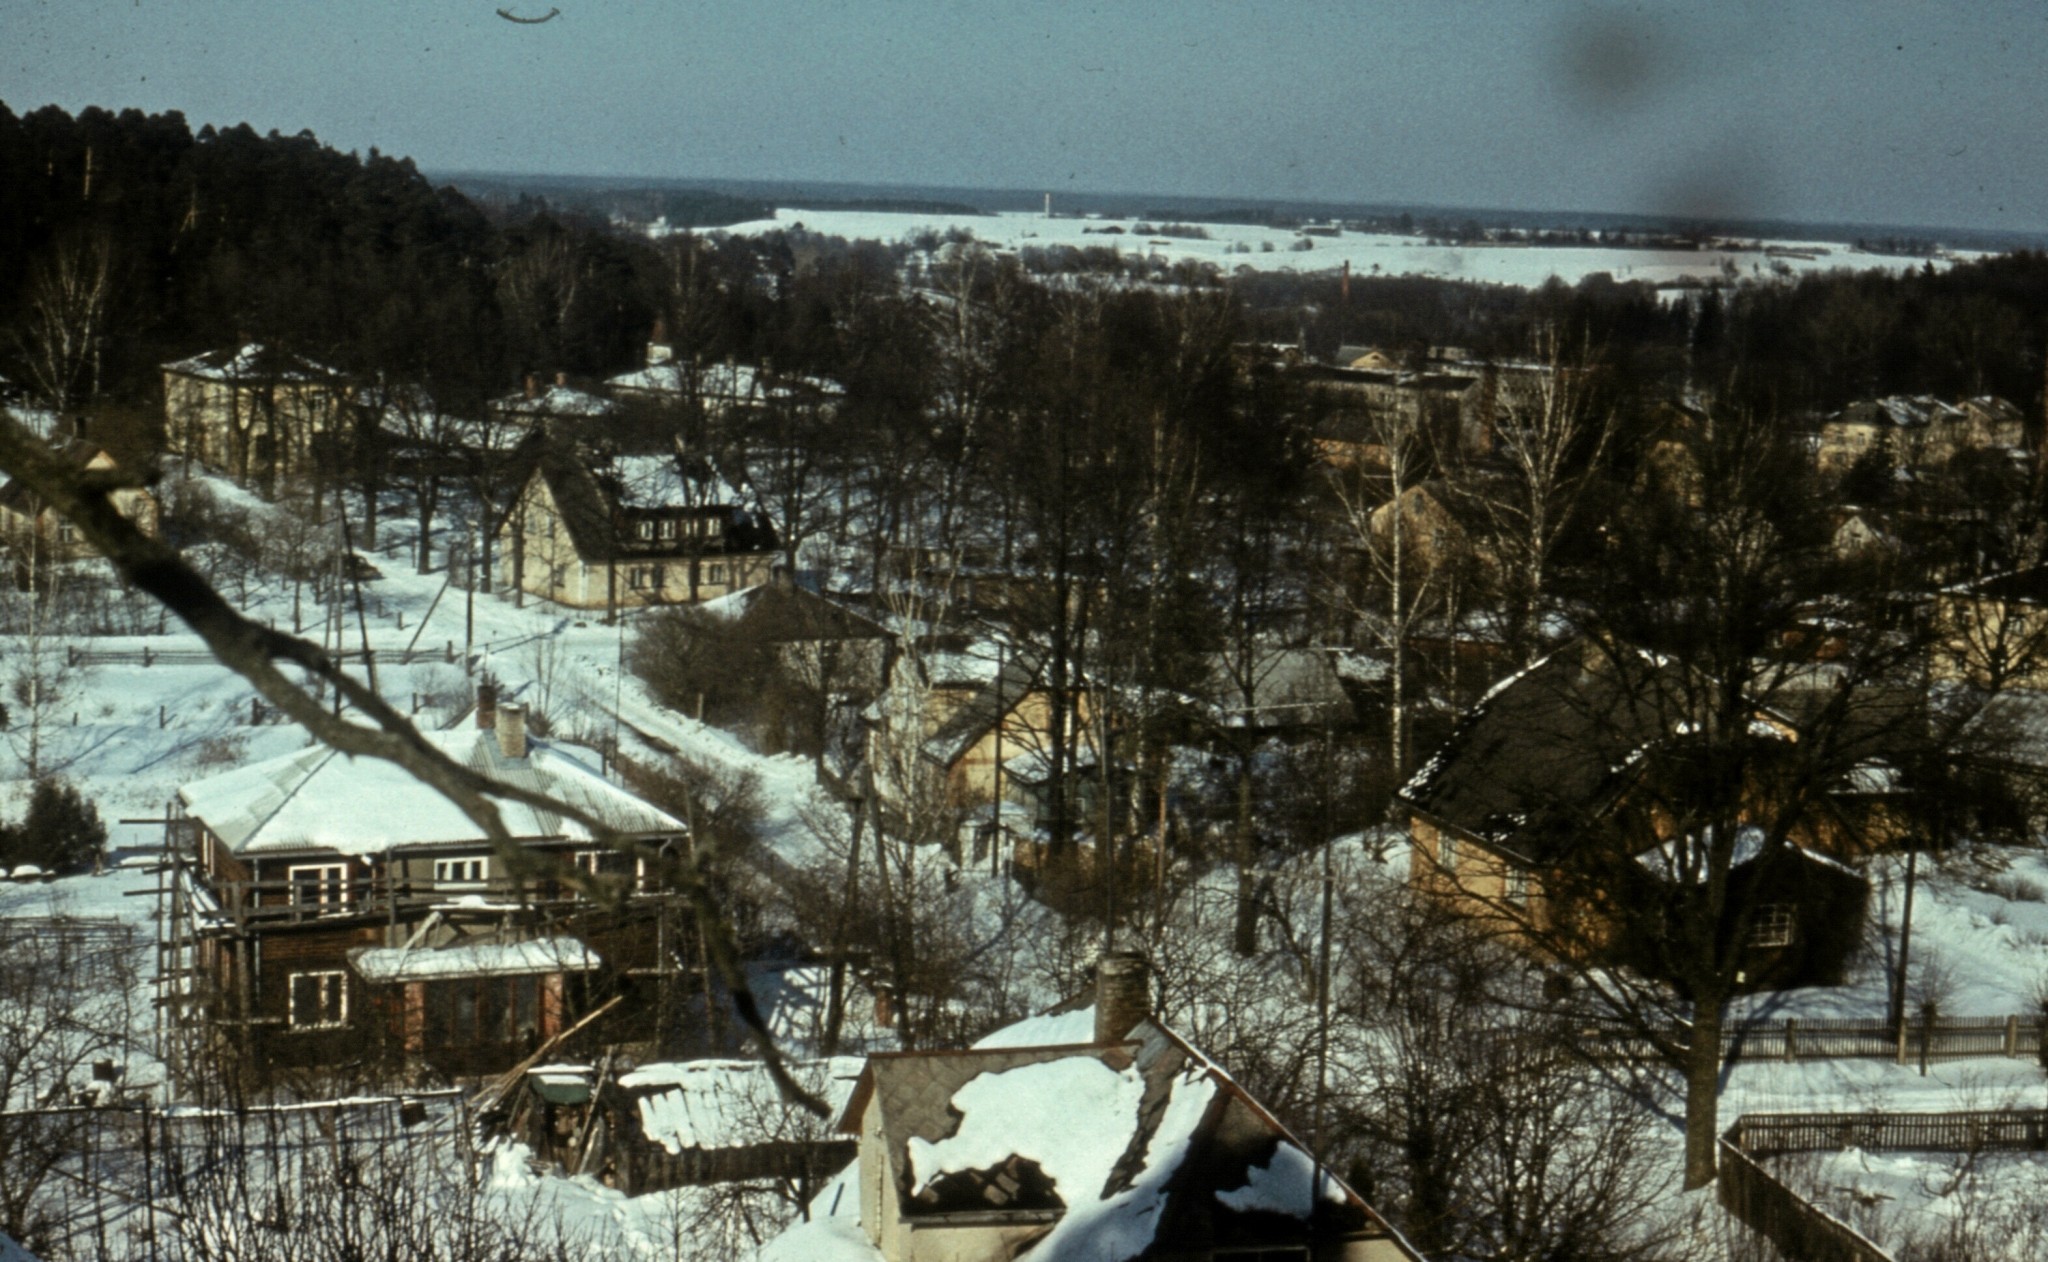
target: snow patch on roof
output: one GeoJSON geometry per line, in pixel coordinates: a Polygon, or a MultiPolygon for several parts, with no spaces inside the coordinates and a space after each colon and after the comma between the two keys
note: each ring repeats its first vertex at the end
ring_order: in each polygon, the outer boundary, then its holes
{"type": "Polygon", "coordinates": [[[975,1050],[1091,1044],[1094,1040],[1094,1004],[1067,1012],[1042,1014],[1024,1019],[998,1029],[972,1045],[975,1050]]]}
{"type": "MultiPolygon", "coordinates": [[[[1310,1188],[1317,1172],[1313,1161],[1302,1149],[1289,1142],[1281,1142],[1265,1165],[1252,1167],[1247,1173],[1247,1182],[1242,1188],[1218,1191],[1215,1198],[1226,1207],[1241,1212],[1265,1211],[1283,1214],[1300,1219],[1308,1219],[1312,1211],[1310,1188]]],[[[1344,1204],[1345,1197],[1341,1187],[1326,1169],[1320,1179],[1323,1198],[1331,1203],[1344,1204]]]]}
{"type": "Polygon", "coordinates": [[[1122,1262],[1140,1255],[1153,1244],[1164,1210],[1168,1183],[1187,1157],[1196,1134],[1218,1090],[1218,1074],[1206,1065],[1192,1064],[1174,1079],[1168,1100],[1146,1148],[1142,1165],[1127,1187],[1107,1197],[1070,1200],[1068,1210],[1034,1252],[1045,1259],[1066,1256],[1122,1262]]]}
{"type": "Polygon", "coordinates": [[[913,1135],[907,1143],[913,1197],[942,1175],[998,1167],[1014,1156],[1036,1162],[1070,1208],[1099,1199],[1117,1161],[1127,1149],[1146,1084],[1135,1066],[1116,1070],[1094,1056],[1080,1054],[973,1077],[952,1096],[951,1105],[962,1117],[953,1136],[934,1142],[913,1135]]]}
{"type": "MultiPolygon", "coordinates": [[[[619,1078],[622,1089],[653,1089],[637,1103],[643,1133],[674,1155],[689,1149],[725,1149],[776,1141],[824,1138],[830,1125],[786,1101],[763,1065],[758,1062],[723,1060],[649,1064],[619,1078]]],[[[800,1082],[822,1095],[834,1118],[843,1110],[864,1062],[858,1057],[838,1057],[833,1060],[792,1067],[800,1082]]]]}

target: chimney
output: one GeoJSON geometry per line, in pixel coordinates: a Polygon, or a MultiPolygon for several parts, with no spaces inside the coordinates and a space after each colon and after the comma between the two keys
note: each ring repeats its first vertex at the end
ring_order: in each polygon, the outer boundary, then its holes
{"type": "Polygon", "coordinates": [[[497,684],[493,680],[486,678],[478,683],[476,701],[476,727],[481,730],[494,730],[496,725],[497,684]]]}
{"type": "Polygon", "coordinates": [[[558,387],[566,387],[568,384],[568,375],[566,371],[562,370],[558,370],[555,374],[554,384],[558,387]]]}
{"type": "Polygon", "coordinates": [[[508,760],[524,759],[528,754],[525,718],[523,707],[507,705],[498,707],[496,725],[496,734],[501,755],[508,760]]]}
{"type": "Polygon", "coordinates": [[[539,394],[538,377],[534,374],[529,373],[524,376],[523,383],[524,397],[529,400],[538,398],[539,394]]]}
{"type": "Polygon", "coordinates": [[[653,367],[671,362],[674,357],[673,348],[669,340],[665,319],[657,318],[652,329],[646,349],[646,366],[653,367]]]}
{"type": "Polygon", "coordinates": [[[82,441],[88,438],[89,420],[85,415],[81,414],[74,417],[72,421],[73,437],[82,441]]]}
{"type": "Polygon", "coordinates": [[[1106,951],[1095,965],[1095,1019],[1094,1042],[1099,1045],[1125,1041],[1135,1026],[1150,1015],[1147,961],[1141,953],[1128,951],[1106,951]]]}

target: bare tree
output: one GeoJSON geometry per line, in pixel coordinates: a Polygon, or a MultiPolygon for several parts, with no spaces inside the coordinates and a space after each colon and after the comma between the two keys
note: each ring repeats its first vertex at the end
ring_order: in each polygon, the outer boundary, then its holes
{"type": "Polygon", "coordinates": [[[32,266],[28,280],[26,321],[15,337],[38,393],[52,410],[61,412],[93,399],[99,392],[102,361],[115,284],[117,248],[112,233],[104,229],[73,232],[62,237],[32,266]]]}

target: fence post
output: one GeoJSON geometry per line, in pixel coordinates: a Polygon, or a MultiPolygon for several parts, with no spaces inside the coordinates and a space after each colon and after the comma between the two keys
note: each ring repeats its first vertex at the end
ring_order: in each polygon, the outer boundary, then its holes
{"type": "Polygon", "coordinates": [[[2004,1054],[2007,1058],[2016,1058],[2018,1054],[2018,1018],[2016,1014],[2008,1014],[2005,1023],[2004,1054]]]}
{"type": "Polygon", "coordinates": [[[148,668],[152,663],[152,651],[146,644],[143,649],[143,667],[148,668]]]}
{"type": "Polygon", "coordinates": [[[1788,1016],[1785,1021],[1783,1058],[1787,1061],[1793,1061],[1798,1058],[1797,1029],[1797,1018],[1788,1016]]]}

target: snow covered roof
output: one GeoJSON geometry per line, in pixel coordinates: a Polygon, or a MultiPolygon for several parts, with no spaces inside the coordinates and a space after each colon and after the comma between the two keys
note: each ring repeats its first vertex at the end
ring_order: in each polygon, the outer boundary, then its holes
{"type": "MultiPolygon", "coordinates": [[[[324,850],[364,856],[398,846],[487,841],[487,835],[447,798],[390,762],[344,755],[324,745],[318,745],[191,783],[178,794],[188,814],[202,821],[234,853],[324,850]]],[[[493,731],[456,730],[421,734],[445,755],[501,782],[548,794],[601,820],[615,831],[629,836],[681,832],[683,823],[604,779],[594,750],[530,737],[526,759],[504,759],[493,731]]],[[[495,803],[512,838],[586,840],[592,833],[579,822],[500,798],[495,803]]]]}
{"type": "Polygon", "coordinates": [[[750,365],[715,363],[696,368],[671,360],[612,377],[606,383],[617,392],[687,396],[693,387],[698,397],[708,402],[725,405],[805,395],[834,396],[843,393],[839,384],[823,377],[769,375],[750,365]]]}
{"type": "MultiPolygon", "coordinates": [[[[619,1087],[638,1096],[637,1112],[644,1135],[674,1155],[690,1149],[708,1150],[751,1146],[763,1143],[829,1139],[830,1123],[785,1100],[763,1065],[756,1061],[702,1060],[644,1065],[618,1079],[619,1087]]],[[[793,1076],[808,1089],[820,1095],[835,1114],[844,1107],[864,1064],[859,1057],[838,1057],[791,1066],[793,1076]]]]}
{"type": "Polygon", "coordinates": [[[560,383],[530,395],[523,392],[498,399],[492,405],[497,412],[510,415],[584,417],[608,416],[617,407],[610,399],[560,383]]]}
{"type": "Polygon", "coordinates": [[[564,972],[589,972],[602,966],[599,956],[573,937],[553,937],[518,942],[469,944],[434,948],[359,948],[349,953],[350,962],[365,981],[383,984],[456,977],[522,976],[564,972]]]}
{"type": "Polygon", "coordinates": [[[217,382],[337,382],[343,375],[339,370],[259,342],[250,342],[234,350],[216,350],[164,364],[164,370],[182,375],[217,382]]]}
{"type": "MultiPolygon", "coordinates": [[[[1094,1046],[1013,1044],[1011,1039],[1066,1035],[1085,1009],[1020,1023],[968,1051],[908,1053],[870,1058],[840,1119],[841,1131],[860,1133],[867,1108],[880,1108],[879,1127],[896,1184],[884,1208],[926,1228],[948,1225],[949,1215],[985,1227],[992,1213],[1052,1224],[1031,1250],[1033,1258],[1122,1260],[1219,1242],[1281,1248],[1306,1244],[1311,1227],[1329,1228],[1349,1238],[1379,1237],[1405,1253],[1405,1245],[1342,1181],[1325,1171],[1317,1184],[1315,1164],[1299,1141],[1219,1068],[1157,1022],[1142,1021],[1126,1042],[1094,1046]],[[1312,1218],[1312,1189],[1319,1190],[1327,1210],[1312,1218]]],[[[861,1212],[836,1197],[827,1216],[861,1212]]],[[[853,1242],[841,1229],[834,1249],[853,1242]]],[[[880,1155],[864,1150],[863,1164],[880,1155]]]]}

